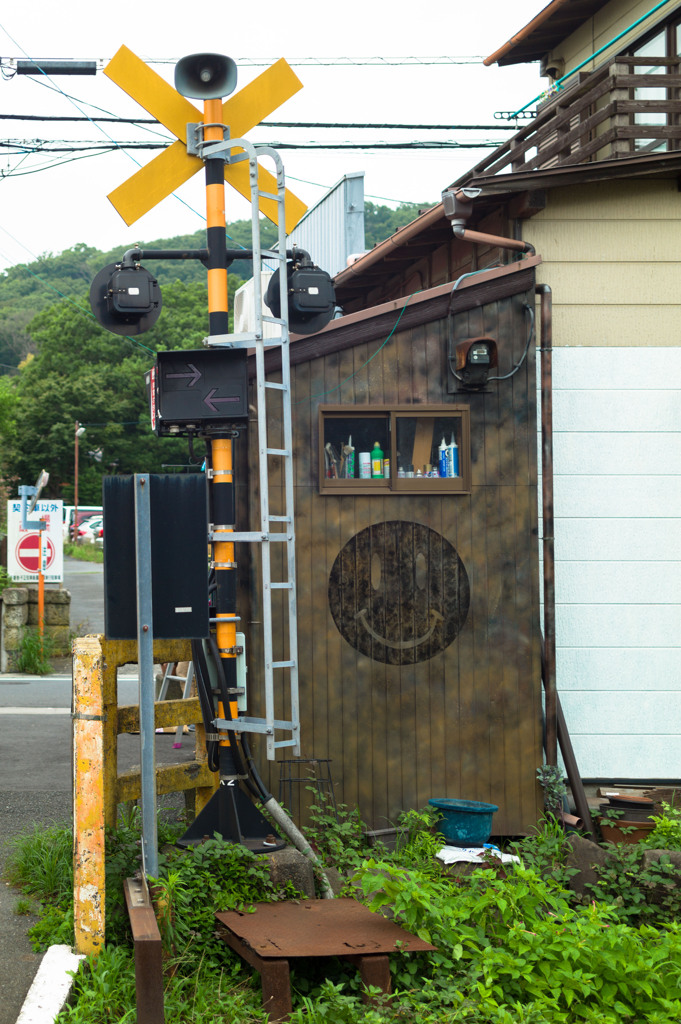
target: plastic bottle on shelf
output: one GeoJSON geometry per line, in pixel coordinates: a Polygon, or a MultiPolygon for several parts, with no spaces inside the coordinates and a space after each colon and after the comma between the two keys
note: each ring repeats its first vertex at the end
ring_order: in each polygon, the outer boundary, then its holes
{"type": "Polygon", "coordinates": [[[443,435],[439,450],[438,473],[439,477],[447,477],[447,446],[443,435]]]}
{"type": "Polygon", "coordinates": [[[458,447],[452,433],[450,443],[447,447],[447,477],[455,477],[459,476],[459,458],[458,447]]]}
{"type": "Polygon", "coordinates": [[[371,478],[384,478],[384,456],[381,448],[379,442],[375,442],[371,455],[371,478]]]}

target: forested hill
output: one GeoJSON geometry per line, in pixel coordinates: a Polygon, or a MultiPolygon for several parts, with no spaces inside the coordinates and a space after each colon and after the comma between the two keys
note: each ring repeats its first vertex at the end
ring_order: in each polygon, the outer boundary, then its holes
{"type": "MultiPolygon", "coordinates": [[[[81,299],[87,296],[92,280],[103,267],[120,259],[129,243],[106,253],[82,243],[55,255],[47,255],[32,263],[17,265],[0,274],[0,374],[14,368],[35,348],[28,327],[35,314],[64,297],[81,299]]],[[[402,204],[396,209],[365,202],[365,239],[367,249],[372,247],[415,218],[428,204],[402,204]]],[[[182,261],[155,261],[153,269],[161,284],[178,281],[188,284],[196,282],[206,283],[205,267],[197,260],[182,261]]],[[[173,249],[188,248],[196,249],[205,246],[205,231],[201,229],[194,234],[151,240],[139,240],[140,247],[173,249]]],[[[227,226],[228,246],[251,248],[251,220],[241,220],[227,226]]],[[[250,263],[240,260],[230,266],[230,291],[251,276],[250,263]]],[[[263,245],[272,245],[276,240],[276,228],[268,221],[263,221],[262,238],[263,245]]]]}

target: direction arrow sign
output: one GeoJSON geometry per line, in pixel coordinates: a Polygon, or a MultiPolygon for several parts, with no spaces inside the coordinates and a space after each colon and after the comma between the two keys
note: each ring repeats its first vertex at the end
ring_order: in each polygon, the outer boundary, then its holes
{"type": "Polygon", "coordinates": [[[189,372],[185,372],[167,373],[165,376],[166,379],[184,379],[191,378],[188,383],[187,387],[192,387],[200,380],[202,375],[200,371],[195,367],[193,363],[188,363],[187,365],[189,372]]]}
{"type": "Polygon", "coordinates": [[[152,427],[159,436],[177,436],[216,420],[242,420],[248,417],[248,375],[246,350],[241,349],[173,350],[158,353],[156,367],[147,375],[152,413],[152,427]]]}
{"type": "MultiPolygon", "coordinates": [[[[200,158],[188,155],[186,149],[186,127],[188,123],[203,122],[203,113],[126,47],[122,45],[103,72],[175,135],[178,139],[107,196],[128,226],[169,195],[204,166],[200,158]]],[[[302,84],[285,60],[281,59],[238,92],[224,101],[222,108],[223,123],[229,126],[232,139],[241,137],[301,88],[302,84]]],[[[251,195],[248,160],[232,165],[225,165],[224,179],[250,201],[251,195]]],[[[287,234],[291,232],[308,208],[294,194],[286,190],[285,213],[287,234]]],[[[277,185],[275,177],[259,166],[258,183],[260,190],[276,195],[277,185]]],[[[277,201],[263,197],[260,202],[261,213],[277,223],[277,201]]]]}

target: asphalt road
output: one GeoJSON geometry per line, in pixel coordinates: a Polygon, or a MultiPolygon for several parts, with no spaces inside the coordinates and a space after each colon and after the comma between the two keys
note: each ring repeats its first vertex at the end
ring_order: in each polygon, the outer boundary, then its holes
{"type": "MultiPolygon", "coordinates": [[[[4,864],[7,852],[6,841],[40,824],[71,821],[72,812],[71,721],[71,676],[69,660],[54,666],[60,670],[46,677],[0,675],[0,866],[4,864]]],[[[15,1024],[41,958],[31,950],[26,933],[36,918],[16,915],[19,894],[3,881],[0,889],[0,1024],[15,1024]]],[[[65,559],[65,585],[72,593],[72,629],[81,635],[104,631],[102,566],[65,559]]],[[[173,735],[156,736],[156,757],[159,762],[190,760],[193,756],[193,737],[184,737],[182,750],[172,750],[173,735]]],[[[138,679],[135,665],[119,671],[119,704],[138,703],[138,679]]],[[[119,744],[119,771],[139,762],[139,736],[121,736],[119,744]]]]}

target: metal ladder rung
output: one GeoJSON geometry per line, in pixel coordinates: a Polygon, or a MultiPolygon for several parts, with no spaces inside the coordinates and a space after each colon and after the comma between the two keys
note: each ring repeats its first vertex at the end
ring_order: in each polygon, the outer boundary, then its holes
{"type": "Polygon", "coordinates": [[[260,198],[264,198],[276,201],[278,203],[282,202],[281,201],[278,195],[273,193],[258,190],[258,195],[260,198]]]}
{"type": "Polygon", "coordinates": [[[291,582],[271,582],[270,585],[271,589],[276,590],[282,590],[287,589],[291,590],[292,586],[291,582]]]}
{"type": "Polygon", "coordinates": [[[266,447],[265,451],[267,455],[287,456],[291,453],[287,449],[267,448],[266,447]]]}
{"type": "Polygon", "coordinates": [[[272,662],[272,668],[290,668],[295,667],[296,663],[295,661],[291,660],[287,661],[272,662]]]}
{"type": "Polygon", "coordinates": [[[277,390],[285,392],[289,390],[287,385],[276,382],[266,381],[264,383],[265,387],[273,390],[277,390]]]}
{"type": "Polygon", "coordinates": [[[291,522],[290,516],[281,516],[271,515],[267,517],[267,522],[291,522]]]}

